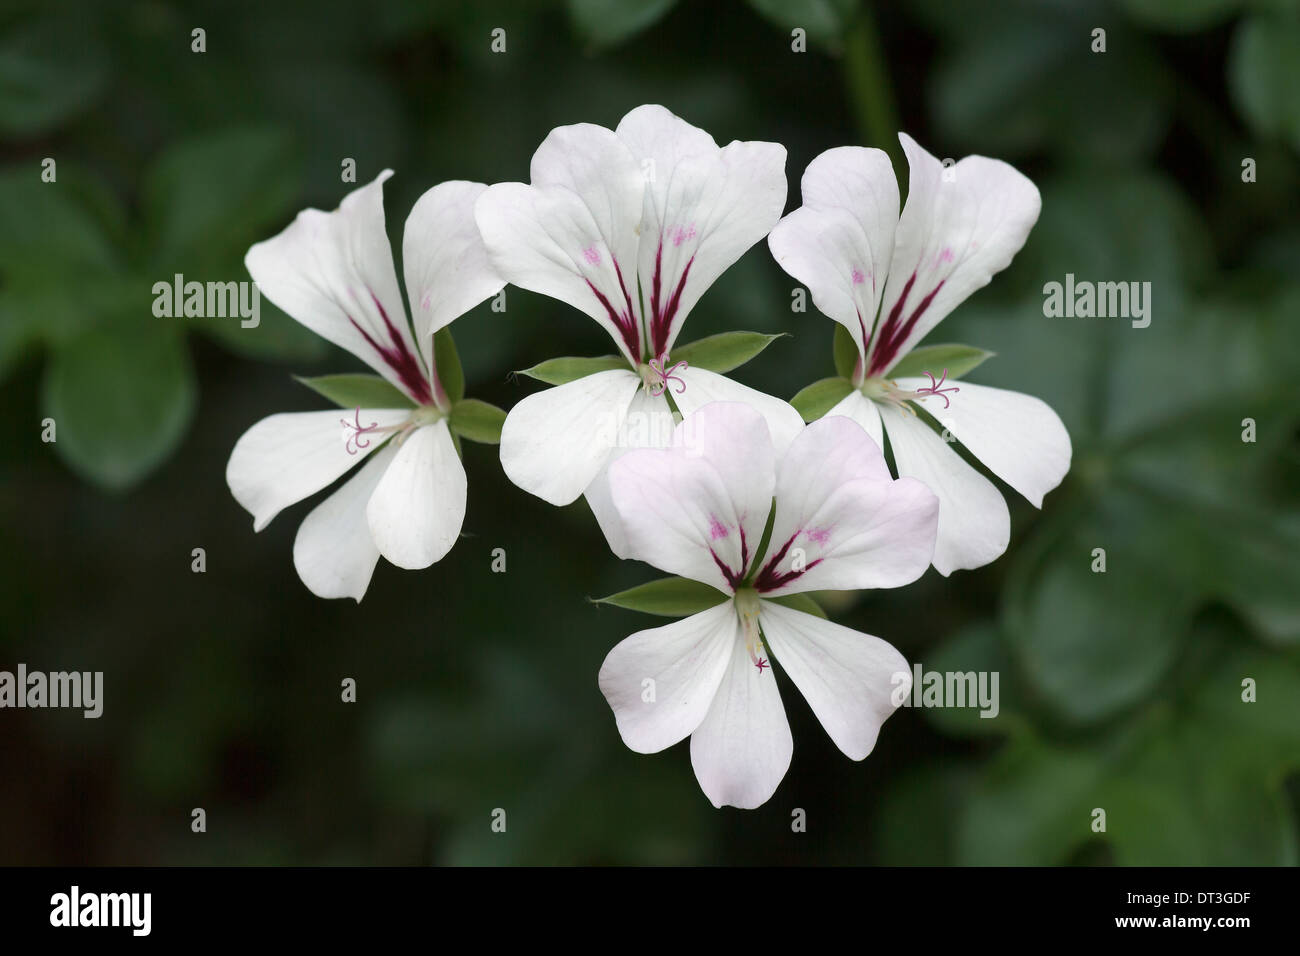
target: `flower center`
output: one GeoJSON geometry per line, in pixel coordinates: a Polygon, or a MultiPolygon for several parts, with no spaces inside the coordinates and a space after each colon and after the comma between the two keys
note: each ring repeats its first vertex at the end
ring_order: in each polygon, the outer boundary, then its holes
{"type": "Polygon", "coordinates": [[[751,588],[741,588],[736,591],[734,598],[737,615],[743,629],[747,651],[751,661],[761,674],[770,665],[764,657],[760,656],[764,649],[759,624],[759,615],[760,603],[757,591],[751,588]]]}
{"type": "Polygon", "coordinates": [[[643,383],[651,395],[656,397],[663,394],[671,381],[680,385],[673,390],[679,394],[684,393],[686,386],[686,382],[675,373],[688,367],[688,362],[680,361],[665,370],[665,361],[658,359],[651,359],[647,365],[642,365],[639,370],[643,383]]]}
{"type": "Polygon", "coordinates": [[[370,447],[372,443],[370,436],[384,436],[395,433],[398,444],[404,441],[409,433],[420,427],[435,423],[445,416],[435,405],[421,405],[414,409],[405,421],[396,425],[380,427],[376,421],[364,425],[360,418],[360,407],[355,408],[353,420],[342,419],[345,449],[349,455],[356,455],[362,450],[370,447]]]}
{"type": "Polygon", "coordinates": [[[408,422],[416,427],[434,424],[445,417],[443,412],[435,405],[422,405],[413,410],[408,422]]]}
{"type": "Polygon", "coordinates": [[[955,393],[961,390],[956,386],[944,387],[948,373],[945,367],[937,381],[930,371],[923,372],[930,380],[930,385],[913,390],[901,389],[894,380],[877,377],[867,378],[861,387],[862,394],[871,400],[906,408],[906,402],[923,400],[928,397],[937,397],[943,400],[945,409],[949,408],[951,403],[948,393],[955,393]]]}

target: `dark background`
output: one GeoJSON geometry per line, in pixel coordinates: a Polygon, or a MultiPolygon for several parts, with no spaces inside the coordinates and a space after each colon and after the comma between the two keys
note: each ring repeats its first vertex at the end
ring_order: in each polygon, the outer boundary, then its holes
{"type": "MultiPolygon", "coordinates": [[[[76,711],[0,710],[0,863],[1089,863],[1294,864],[1300,854],[1300,479],[1297,318],[1300,313],[1300,15],[1290,0],[909,3],[572,0],[568,3],[134,2],[59,4],[8,1],[0,18],[0,669],[105,671],[105,716],[87,721],[76,711]],[[269,413],[325,407],[290,377],[361,368],[264,304],[260,329],[241,330],[236,319],[159,319],[150,314],[154,281],[243,279],[242,254],[309,205],[333,209],[345,194],[339,163],[355,157],[359,184],[392,166],[386,202],[394,242],[416,197],[442,179],[526,180],[530,153],[554,126],[583,121],[609,125],[643,102],[659,102],[716,137],[785,143],[792,209],[803,167],[822,150],[851,142],[897,150],[899,128],[940,157],[982,153],[1012,161],[1041,187],[1044,213],[1017,261],[930,336],[998,351],[971,379],[1040,395],[1060,413],[1075,443],[1072,472],[1039,513],[1012,493],[1012,549],[992,567],[832,602],[838,621],[886,638],[929,670],[999,670],[1002,715],[991,721],[957,710],[900,710],[863,764],[840,755],[784,676],[780,680],[797,747],[786,781],[760,811],[713,810],[695,785],[685,744],[648,758],[624,749],[595,680],[602,657],[623,636],[661,621],[585,601],[658,576],[610,556],[583,503],[558,511],[508,484],[491,446],[465,445],[471,492],[463,538],[446,560],[421,573],[380,564],[363,604],[315,599],[295,577],[290,549],[303,503],[257,535],[224,484],[225,460],[241,432],[269,413]],[[1043,317],[1041,286],[1069,274],[1097,281],[1151,281],[1153,323],[1043,317]],[[809,52],[791,52],[792,27],[808,30],[809,52]],[[358,703],[339,701],[344,677],[358,681],[358,703]],[[489,571],[494,547],[507,549],[507,573],[489,571]],[[193,807],[207,810],[207,833],[190,832],[193,807]],[[57,159],[57,183],[40,182],[43,158],[57,159]],[[506,29],[507,53],[489,52],[494,27],[506,29]],[[1107,549],[1107,574],[1090,572],[1095,547],[1107,549]],[[507,810],[507,833],[490,832],[493,808],[507,810]],[[56,418],[57,443],[40,442],[44,417],[56,418]],[[205,28],[207,53],[190,52],[193,28],[205,28]],[[1093,808],[1107,810],[1107,833],[1090,830],[1093,808]],[[194,547],[206,549],[207,573],[191,573],[194,547]],[[793,809],[806,810],[807,833],[790,832],[793,809]],[[1243,678],[1257,682],[1257,703],[1241,702],[1243,678]],[[1106,53],[1091,52],[1093,29],[1106,29],[1106,53]],[[1243,418],[1256,420],[1257,441],[1242,442],[1243,418]]],[[[831,321],[790,311],[792,285],[760,243],[694,309],[683,340],[733,328],[791,332],[733,377],[784,398],[831,371],[831,321]]],[[[472,395],[508,407],[538,385],[506,374],[553,356],[608,353],[600,328],[566,305],[512,289],[504,315],[482,306],[453,325],[472,395]]]]}

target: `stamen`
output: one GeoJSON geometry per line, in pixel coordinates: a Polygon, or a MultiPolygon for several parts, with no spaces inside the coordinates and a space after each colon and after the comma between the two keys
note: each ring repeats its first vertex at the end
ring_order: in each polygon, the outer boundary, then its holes
{"type": "Polygon", "coordinates": [[[758,653],[763,647],[756,615],[742,614],[742,622],[744,626],[747,653],[751,661],[761,672],[766,664],[765,659],[759,657],[758,653]]]}
{"type": "Polygon", "coordinates": [[[914,415],[917,411],[910,403],[932,396],[943,398],[946,410],[951,404],[948,393],[955,393],[961,390],[956,386],[943,387],[946,381],[948,369],[944,368],[940,378],[936,380],[932,373],[925,371],[930,380],[930,385],[921,387],[915,390],[908,390],[900,388],[894,379],[869,378],[864,382],[861,389],[864,395],[874,401],[888,404],[914,415]]]}
{"type": "Polygon", "coordinates": [[[659,381],[649,380],[645,383],[651,395],[656,397],[663,394],[667,389],[669,382],[676,382],[681,386],[675,389],[676,393],[681,394],[686,390],[686,384],[684,380],[675,374],[678,370],[688,368],[688,363],[684,360],[677,363],[665,370],[662,361],[657,359],[652,359],[648,364],[652,371],[659,376],[659,381]]]}
{"type": "Polygon", "coordinates": [[[746,589],[736,593],[735,601],[736,610],[744,632],[747,653],[751,661],[761,674],[764,668],[771,667],[766,658],[758,656],[764,648],[759,625],[759,601],[755,592],[746,589]]]}
{"type": "Polygon", "coordinates": [[[947,370],[945,366],[937,383],[931,372],[924,372],[930,379],[932,385],[916,389],[917,396],[933,395],[942,398],[945,403],[945,409],[950,407],[949,397],[944,392],[958,392],[960,388],[953,386],[946,389],[940,387],[946,380],[947,370]]]}
{"type": "Polygon", "coordinates": [[[355,455],[362,449],[370,447],[371,443],[369,440],[364,440],[362,436],[378,432],[378,422],[373,422],[367,426],[362,426],[359,419],[360,409],[358,405],[355,414],[355,423],[344,419],[340,420],[347,436],[345,442],[345,449],[349,455],[355,455]]]}
{"type": "Polygon", "coordinates": [[[368,435],[383,435],[398,431],[397,441],[400,443],[419,423],[413,418],[399,425],[380,427],[376,421],[364,426],[360,423],[359,416],[360,408],[356,407],[354,421],[340,420],[345,432],[345,449],[349,455],[357,455],[359,451],[370,447],[372,443],[362,437],[368,435]]]}
{"type": "Polygon", "coordinates": [[[409,436],[414,431],[419,427],[419,423],[413,419],[399,426],[395,426],[389,429],[390,431],[396,429],[397,433],[394,439],[395,445],[400,446],[409,436]]]}

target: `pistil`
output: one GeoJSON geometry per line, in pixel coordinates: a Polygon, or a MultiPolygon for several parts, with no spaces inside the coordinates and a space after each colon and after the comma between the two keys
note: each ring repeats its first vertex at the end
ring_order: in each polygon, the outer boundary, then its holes
{"type": "Polygon", "coordinates": [[[913,390],[901,389],[895,380],[877,377],[866,379],[861,388],[862,393],[870,399],[913,411],[906,403],[923,400],[928,397],[943,398],[945,409],[950,407],[951,403],[948,393],[955,393],[961,390],[956,386],[944,387],[948,373],[945,367],[937,381],[930,371],[923,372],[930,380],[930,385],[913,390]]]}
{"type": "Polygon", "coordinates": [[[742,588],[736,592],[734,600],[738,617],[744,633],[746,649],[751,661],[760,673],[769,665],[767,660],[760,654],[765,650],[760,631],[759,620],[760,601],[757,592],[750,588],[742,588]]]}
{"type": "Polygon", "coordinates": [[[395,425],[380,427],[376,421],[364,426],[360,420],[360,406],[355,409],[354,420],[340,419],[345,435],[345,449],[349,455],[357,455],[359,451],[370,447],[372,443],[366,436],[383,436],[395,434],[397,443],[403,442],[409,433],[422,426],[435,423],[443,417],[443,413],[434,405],[421,405],[413,410],[407,420],[395,425]]]}
{"type": "Polygon", "coordinates": [[[642,380],[650,395],[657,397],[663,394],[669,386],[669,382],[674,382],[681,386],[674,389],[677,394],[685,393],[686,382],[675,373],[688,367],[688,363],[681,360],[665,370],[665,361],[658,359],[651,359],[648,364],[641,367],[640,371],[642,380]]]}

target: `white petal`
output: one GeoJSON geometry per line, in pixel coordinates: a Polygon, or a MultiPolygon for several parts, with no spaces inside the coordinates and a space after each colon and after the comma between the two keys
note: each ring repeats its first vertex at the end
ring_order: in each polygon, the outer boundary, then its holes
{"type": "Polygon", "coordinates": [[[777,143],[736,141],[719,150],[710,136],[660,106],[646,105],[631,111],[619,124],[617,131],[645,172],[647,184],[639,254],[639,273],[649,312],[647,319],[652,352],[657,358],[667,355],[687,315],[708,287],[748,249],[765,236],[778,221],[784,207],[787,188],[784,170],[786,150],[777,143]]]}
{"type": "Polygon", "coordinates": [[[446,420],[441,420],[432,425],[419,428],[407,436],[368,502],[366,512],[371,534],[380,553],[395,566],[408,569],[425,568],[439,560],[451,549],[459,536],[465,515],[467,486],[465,471],[457,454],[446,420]]]}
{"type": "Polygon", "coordinates": [[[889,273],[899,212],[898,186],[888,155],[881,150],[856,147],[837,147],[821,154],[809,165],[802,178],[803,206],[784,218],[769,235],[769,246],[778,264],[795,279],[807,286],[818,309],[848,329],[863,356],[889,273]]]}
{"type": "Polygon", "coordinates": [[[673,414],[663,396],[651,396],[644,388],[636,393],[606,463],[583,493],[613,553],[622,560],[631,557],[625,528],[611,497],[608,474],[610,466],[625,454],[637,448],[664,448],[669,446],[676,426],[673,414]]]}
{"type": "Polygon", "coordinates": [[[543,187],[559,186],[579,196],[604,234],[630,244],[612,247],[620,252],[633,251],[636,231],[642,215],[641,201],[646,178],[625,142],[611,130],[594,124],[582,123],[555,128],[537,148],[530,163],[530,176],[533,185],[543,187]]]}
{"type": "Polygon", "coordinates": [[[615,442],[641,380],[633,371],[608,370],[538,392],[517,403],[506,417],[501,433],[500,454],[503,470],[515,485],[555,505],[566,505],[574,501],[601,471],[615,442]]]}
{"type": "Polygon", "coordinates": [[[739,638],[733,643],[729,664],[706,717],[690,738],[692,763],[701,788],[715,807],[729,805],[748,810],[760,806],[772,796],[788,769],[792,755],[792,738],[772,669],[758,669],[750,659],[743,640],[739,638]]]}
{"type": "Polygon", "coordinates": [[[853,760],[862,760],[873,750],[881,725],[892,714],[912,684],[908,663],[892,645],[882,639],[764,600],[759,614],[765,642],[801,693],[837,747],[853,760]]]}
{"type": "Polygon", "coordinates": [[[754,586],[764,593],[790,593],[820,589],[836,590],[895,587],[910,583],[926,571],[933,556],[939,501],[922,483],[910,478],[892,480],[881,452],[864,430],[848,417],[827,417],[811,423],[791,446],[780,465],[776,487],[776,512],[768,553],[754,586]]]}
{"type": "Polygon", "coordinates": [[[407,324],[386,230],[383,206],[383,183],[392,173],[386,170],[372,182],[351,192],[335,211],[305,210],[278,236],[250,247],[244,263],[262,295],[304,326],[361,358],[420,404],[431,400],[428,378],[407,324]]]}
{"type": "Polygon", "coordinates": [[[879,411],[884,422],[899,474],[917,477],[939,498],[938,531],[933,560],[936,569],[947,577],[953,570],[977,568],[991,562],[1004,552],[1009,541],[1010,521],[1006,502],[993,484],[966,462],[923,422],[911,413],[889,406],[880,406],[879,411]]]}
{"type": "Polygon", "coordinates": [[[382,435],[368,434],[349,440],[354,433],[345,428],[345,422],[360,421],[364,428],[373,425],[382,428],[400,424],[409,416],[409,410],[335,410],[276,414],[261,420],[242,435],[232,451],[226,470],[226,480],[235,499],[254,516],[254,529],[259,532],[284,508],[326,487],[354,466],[382,443],[382,435]]]}
{"type": "Polygon", "coordinates": [[[910,168],[908,197],[898,227],[890,272],[881,310],[880,326],[873,340],[867,374],[885,373],[962,301],[1008,265],[1024,243],[1040,212],[1040,193],[1029,179],[1004,162],[979,156],[968,156],[948,169],[905,134],[899,134],[910,168]]]}
{"type": "Polygon", "coordinates": [[[474,203],[487,187],[479,182],[452,181],[442,183],[428,190],[415,204],[406,222],[403,243],[403,264],[417,342],[427,363],[432,364],[431,338],[433,334],[501,289],[505,283],[489,263],[486,250],[474,218],[474,203]]]}
{"type": "Polygon", "coordinates": [[[312,593],[323,598],[351,597],[359,603],[366,592],[379,556],[367,522],[367,503],[396,454],[396,446],[390,441],[352,477],[310,512],[300,526],[294,541],[293,561],[300,578],[312,593]]]}
{"type": "Polygon", "coordinates": [[[674,433],[671,448],[633,450],[611,465],[609,475],[611,498],[626,531],[628,555],[671,573],[710,584],[730,594],[738,584],[759,542],[768,516],[775,477],[774,454],[763,417],[747,405],[715,402],[685,420],[674,433]]]}
{"type": "Polygon", "coordinates": [[[707,404],[714,402],[736,402],[748,405],[761,413],[767,424],[775,453],[780,457],[805,426],[802,417],[788,402],[744,385],[715,372],[696,368],[687,368],[674,373],[685,382],[685,389],[679,393],[677,383],[668,383],[672,390],[672,396],[683,416],[689,417],[707,404]]]}
{"type": "Polygon", "coordinates": [[[860,391],[855,389],[829,411],[824,417],[841,416],[850,418],[862,427],[879,448],[884,448],[883,433],[879,413],[874,402],[869,399],[860,391]]]}
{"type": "Polygon", "coordinates": [[[508,282],[574,305],[604,326],[633,365],[641,360],[640,317],[636,272],[639,227],[645,186],[642,173],[625,144],[610,130],[587,123],[555,129],[533,155],[532,186],[507,182],[488,187],[475,206],[475,217],[494,266],[508,282]]]}
{"type": "MultiPolygon", "coordinates": [[[[1040,507],[1044,495],[1060,483],[1070,466],[1072,451],[1069,435],[1059,418],[1049,406],[1038,398],[1020,393],[959,381],[952,383],[960,391],[942,396],[928,396],[918,399],[924,408],[995,474],[1021,494],[1036,507],[1040,507]],[[949,407],[943,408],[943,396],[949,399],[949,407]]],[[[905,378],[897,380],[899,387],[910,390],[932,386],[929,379],[905,378]]]]}
{"type": "Polygon", "coordinates": [[[667,625],[634,633],[610,651],[600,669],[599,686],[614,713],[621,737],[629,748],[640,753],[656,753],[686,738],[700,725],[707,713],[726,670],[741,628],[732,601],[726,600],[718,606],[667,625]]]}
{"type": "Polygon", "coordinates": [[[637,159],[654,159],[654,180],[659,181],[681,161],[697,156],[711,157],[716,155],[720,148],[710,134],[680,118],[661,105],[648,104],[634,108],[621,119],[615,131],[637,159]]]}

